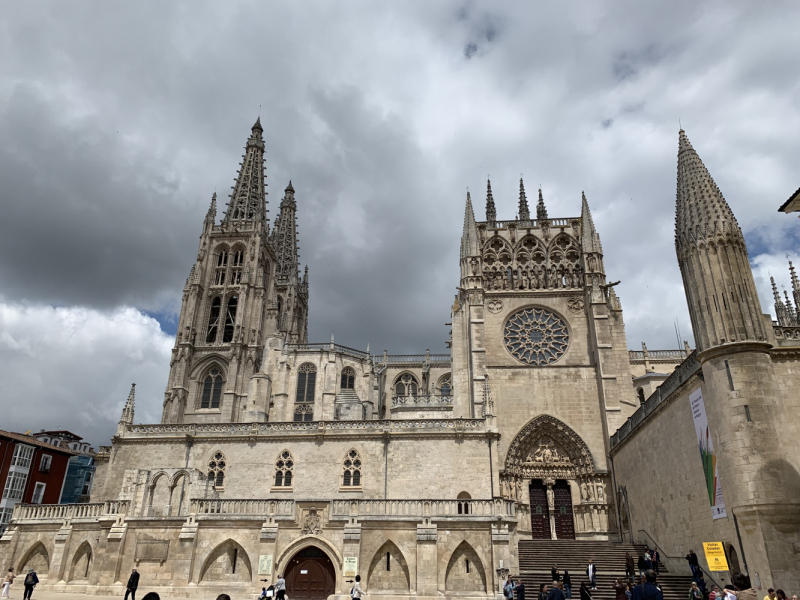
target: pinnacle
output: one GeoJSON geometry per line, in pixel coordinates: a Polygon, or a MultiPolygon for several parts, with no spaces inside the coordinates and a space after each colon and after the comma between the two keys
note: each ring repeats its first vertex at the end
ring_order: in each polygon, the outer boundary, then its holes
{"type": "Polygon", "coordinates": [[[730,233],[742,237],[741,231],[731,210],[709,172],[692,146],[682,128],[679,133],[679,145],[676,202],[676,235],[679,239],[687,235],[693,237],[702,237],[715,234],[730,233]]]}
{"type": "Polygon", "coordinates": [[[256,129],[262,132],[263,132],[263,128],[260,122],[260,116],[259,116],[254,124],[251,129],[252,130],[256,130],[256,129]]]}
{"type": "Polygon", "coordinates": [[[527,200],[524,187],[523,179],[520,177],[520,184],[519,207],[519,212],[518,216],[519,220],[526,221],[530,220],[530,214],[527,200]]]}
{"type": "Polygon", "coordinates": [[[478,251],[478,244],[477,227],[472,206],[470,193],[467,191],[467,196],[465,210],[464,224],[461,245],[461,257],[474,256],[478,251]]]}
{"type": "Polygon", "coordinates": [[[293,192],[295,191],[292,185],[292,181],[290,180],[287,187],[286,186],[285,191],[289,191],[293,192]]]}
{"type": "Polygon", "coordinates": [[[487,187],[486,210],[486,219],[492,226],[496,221],[496,209],[492,194],[491,183],[489,179],[487,179],[487,187]]]}
{"type": "Polygon", "coordinates": [[[538,194],[539,197],[537,207],[537,220],[544,220],[548,219],[548,215],[546,207],[544,203],[543,196],[541,187],[540,189],[539,187],[538,194]]]}

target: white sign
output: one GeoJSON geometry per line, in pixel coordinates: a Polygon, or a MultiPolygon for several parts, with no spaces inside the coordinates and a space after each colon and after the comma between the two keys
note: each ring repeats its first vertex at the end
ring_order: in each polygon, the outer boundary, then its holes
{"type": "Polygon", "coordinates": [[[258,565],[258,575],[271,575],[272,571],[273,555],[260,555],[258,565]]]}
{"type": "Polygon", "coordinates": [[[354,577],[357,575],[358,561],[358,557],[344,557],[343,566],[343,577],[354,577]]]}
{"type": "Polygon", "coordinates": [[[301,570],[300,573],[301,575],[308,574],[308,570],[301,570]]]}
{"type": "Polygon", "coordinates": [[[699,388],[690,394],[689,399],[696,433],[696,437],[704,471],[707,492],[711,506],[713,519],[727,517],[726,509],[719,480],[714,447],[709,427],[701,389],[699,388]]]}

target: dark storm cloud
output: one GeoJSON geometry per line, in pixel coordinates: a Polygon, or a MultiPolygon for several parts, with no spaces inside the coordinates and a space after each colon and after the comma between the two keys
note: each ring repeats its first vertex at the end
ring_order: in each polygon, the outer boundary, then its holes
{"type": "MultiPolygon", "coordinates": [[[[603,242],[609,279],[618,280],[630,346],[675,347],[674,318],[690,341],[690,329],[672,242],[678,118],[729,201],[747,235],[765,310],[770,297],[765,274],[798,250],[797,222],[774,211],[796,186],[799,110],[800,50],[792,43],[799,10],[794,3],[619,2],[570,4],[453,2],[376,5],[372,3],[6,3],[0,11],[0,188],[1,374],[13,389],[30,389],[28,412],[50,415],[40,426],[87,427],[87,415],[103,413],[100,437],[107,436],[133,378],[138,378],[140,420],[158,420],[171,340],[131,306],[170,322],[178,308],[181,288],[194,258],[202,219],[215,188],[224,205],[258,106],[265,131],[271,221],[290,177],[297,192],[301,258],[311,266],[310,338],[341,343],[380,352],[444,352],[449,313],[458,280],[458,252],[466,187],[482,220],[486,175],[491,174],[499,219],[514,218],[521,172],[532,200],[541,183],[551,216],[577,216],[585,189],[603,242]]],[[[28,413],[13,409],[8,414],[23,430],[28,413]]]]}

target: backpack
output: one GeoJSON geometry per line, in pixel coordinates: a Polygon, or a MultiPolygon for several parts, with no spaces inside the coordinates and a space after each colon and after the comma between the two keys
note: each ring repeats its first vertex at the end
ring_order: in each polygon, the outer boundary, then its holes
{"type": "Polygon", "coordinates": [[[350,591],[350,596],[351,598],[355,598],[354,594],[355,586],[353,586],[350,591]]]}

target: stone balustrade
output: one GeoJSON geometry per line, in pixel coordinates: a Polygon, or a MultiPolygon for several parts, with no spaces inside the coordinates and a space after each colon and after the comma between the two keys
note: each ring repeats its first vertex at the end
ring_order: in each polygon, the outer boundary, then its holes
{"type": "Polygon", "coordinates": [[[453,402],[453,395],[426,395],[424,396],[396,396],[392,397],[392,406],[398,406],[424,407],[429,406],[451,406],[453,402]]]}
{"type": "Polygon", "coordinates": [[[499,517],[516,518],[515,502],[506,499],[483,500],[352,500],[331,500],[330,519],[345,519],[353,517],[360,519],[399,519],[418,520],[429,517],[434,519],[452,517],[462,520],[469,520],[482,517],[492,519],[499,517]]]}
{"type": "Polygon", "coordinates": [[[33,521],[59,521],[79,519],[96,519],[106,516],[118,516],[128,514],[129,500],[118,500],[99,503],[37,505],[25,504],[17,504],[12,515],[12,521],[16,522],[33,521]]]}
{"type": "Polygon", "coordinates": [[[192,499],[190,503],[190,514],[199,515],[256,515],[293,517],[295,513],[295,500],[249,499],[192,499]]]}

